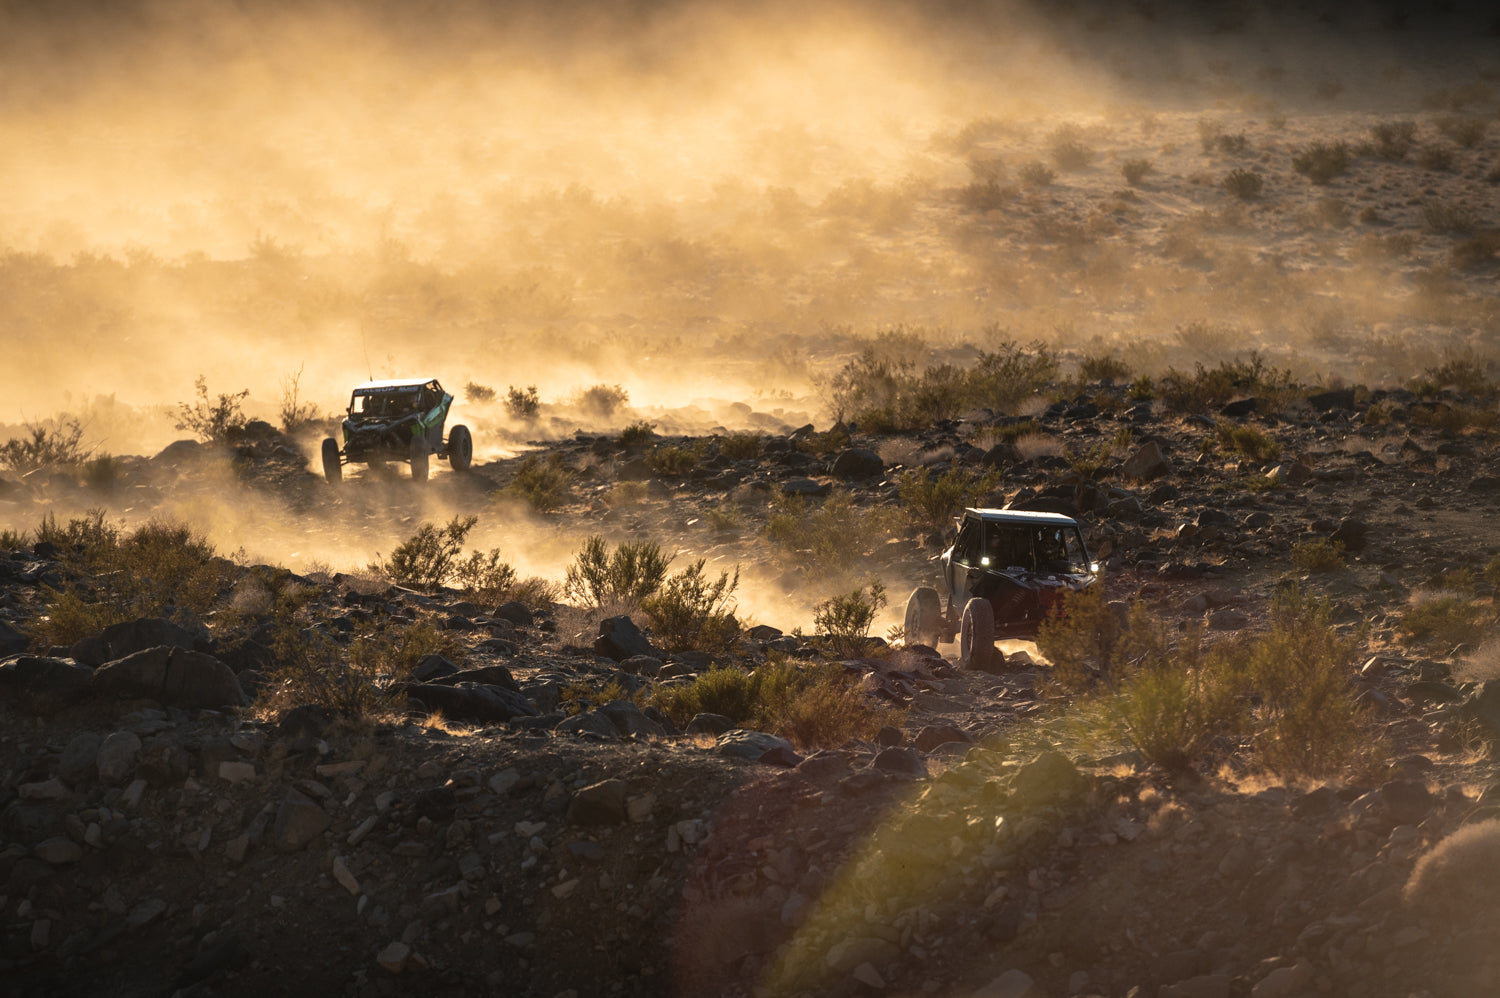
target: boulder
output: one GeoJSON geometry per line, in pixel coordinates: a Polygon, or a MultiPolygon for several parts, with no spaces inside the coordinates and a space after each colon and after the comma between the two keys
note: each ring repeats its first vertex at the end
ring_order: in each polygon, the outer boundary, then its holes
{"type": "Polygon", "coordinates": [[[599,627],[599,635],[594,644],[594,652],[598,655],[620,662],[635,656],[653,654],[653,647],[628,615],[622,615],[601,620],[599,627]]]}
{"type": "Polygon", "coordinates": [[[1307,396],[1307,402],[1314,409],[1320,412],[1327,412],[1338,410],[1353,411],[1355,407],[1355,392],[1353,388],[1326,391],[1307,396]]]}
{"type": "Polygon", "coordinates": [[[88,782],[96,774],[96,760],[104,738],[95,732],[85,731],[74,736],[63,749],[57,764],[57,775],[70,785],[77,785],[88,782]]]}
{"type": "Polygon", "coordinates": [[[884,471],[884,462],[876,452],[862,448],[850,448],[839,453],[831,464],[830,472],[833,476],[844,479],[866,479],[879,477],[884,471]]]}
{"type": "Polygon", "coordinates": [[[441,685],[456,685],[462,683],[472,683],[496,686],[519,692],[520,688],[510,670],[502,665],[496,664],[472,669],[465,669],[431,679],[429,682],[441,685]]]}
{"type": "Polygon", "coordinates": [[[114,786],[123,785],[134,775],[142,746],[140,738],[131,731],[117,731],[105,738],[99,748],[95,762],[100,781],[106,785],[114,786]]]}
{"type": "Polygon", "coordinates": [[[566,815],[568,822],[573,825],[592,826],[623,824],[628,818],[627,804],[628,788],[624,779],[609,779],[582,788],[575,793],[569,803],[566,815]]]}
{"type": "Polygon", "coordinates": [[[1352,553],[1362,552],[1366,546],[1367,541],[1368,523],[1352,518],[1347,518],[1341,521],[1330,537],[1331,542],[1342,544],[1345,551],[1352,553]]]}
{"type": "Polygon", "coordinates": [[[582,735],[613,743],[619,741],[619,734],[614,722],[608,717],[596,710],[583,712],[568,718],[557,724],[553,729],[556,733],[582,735]]]}
{"type": "Polygon", "coordinates": [[[452,685],[436,682],[409,685],[406,689],[407,698],[417,700],[430,711],[440,713],[449,720],[488,723],[503,723],[519,716],[536,716],[539,712],[529,699],[516,690],[488,683],[460,682],[452,685]]]}
{"type": "Polygon", "coordinates": [[[690,720],[686,728],[686,734],[705,734],[717,737],[734,728],[734,723],[732,719],[723,715],[711,713],[699,713],[690,720]]]}
{"type": "Polygon", "coordinates": [[[715,750],[719,755],[757,761],[768,751],[781,746],[791,751],[792,745],[788,740],[766,732],[744,729],[733,729],[722,734],[718,737],[715,750]]]}
{"type": "Polygon", "coordinates": [[[1167,473],[1171,468],[1156,441],[1147,441],[1126,459],[1120,469],[1127,478],[1141,482],[1149,481],[1167,473]]]}
{"type": "Polygon", "coordinates": [[[531,611],[525,604],[515,601],[509,601],[498,606],[492,615],[499,619],[505,620],[517,626],[529,626],[533,623],[534,617],[531,611]]]}
{"type": "Polygon", "coordinates": [[[315,801],[294,789],[289,789],[278,808],[271,829],[272,842],[281,853],[292,853],[304,848],[330,826],[332,819],[315,801]]]}
{"type": "Polygon", "coordinates": [[[205,650],[208,646],[210,635],[201,624],[193,628],[188,628],[166,618],[143,618],[112,625],[104,629],[101,635],[108,650],[108,661],[123,658],[145,649],[166,646],[190,650],[205,650]]]}
{"type": "Polygon", "coordinates": [[[437,654],[430,654],[423,657],[413,668],[410,675],[412,680],[419,683],[423,683],[444,677],[450,677],[460,672],[457,666],[445,657],[437,654]]]}
{"type": "Polygon", "coordinates": [[[877,754],[870,764],[873,769],[910,776],[923,777],[927,775],[926,764],[921,753],[911,747],[893,746],[884,749],[877,754]]]}
{"type": "Polygon", "coordinates": [[[914,744],[917,749],[925,753],[930,752],[941,745],[954,742],[965,743],[972,743],[972,738],[963,730],[952,725],[928,725],[923,727],[914,740],[914,744]]]}
{"type": "Polygon", "coordinates": [[[245,706],[247,700],[235,674],[229,667],[208,654],[171,647],[162,646],[144,650],[104,664],[94,671],[92,686],[95,694],[131,697],[146,697],[175,706],[209,709],[245,706]]]}
{"type": "Polygon", "coordinates": [[[67,659],[25,656],[0,664],[0,688],[24,710],[37,715],[50,715],[87,698],[92,687],[94,671],[67,659]]]}
{"type": "Polygon", "coordinates": [[[1015,795],[1027,806],[1047,804],[1080,796],[1087,790],[1088,781],[1067,756],[1058,751],[1052,750],[1043,753],[1019,769],[1015,775],[1013,787],[1015,795]]]}
{"type": "Polygon", "coordinates": [[[615,700],[598,707],[598,712],[613,723],[617,732],[622,736],[643,737],[664,737],[666,733],[662,726],[643,713],[641,709],[629,700],[615,700]]]}
{"type": "Polygon", "coordinates": [[[29,641],[25,635],[18,631],[7,622],[0,620],[0,658],[23,653],[29,645],[29,641]]]}

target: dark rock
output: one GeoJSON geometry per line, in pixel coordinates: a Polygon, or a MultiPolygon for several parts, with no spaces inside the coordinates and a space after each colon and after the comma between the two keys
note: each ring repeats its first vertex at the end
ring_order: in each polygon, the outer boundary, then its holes
{"type": "Polygon", "coordinates": [[[980,466],[992,468],[1004,468],[1010,465],[1022,462],[1022,456],[1013,443],[1008,441],[1002,441],[996,443],[983,453],[979,460],[980,466]]]}
{"type": "Polygon", "coordinates": [[[277,730],[278,736],[289,739],[314,739],[321,738],[333,723],[333,715],[331,709],[319,704],[302,704],[290,710],[282,717],[277,730]]]}
{"type": "Polygon", "coordinates": [[[560,721],[553,729],[556,733],[590,736],[609,742],[616,742],[620,739],[617,729],[612,719],[597,711],[586,711],[560,721]]]}
{"type": "Polygon", "coordinates": [[[1037,758],[1021,767],[1015,775],[1013,787],[1015,796],[1027,806],[1047,804],[1080,796],[1087,790],[1088,781],[1067,756],[1060,752],[1053,750],[1041,753],[1037,758]]]}
{"type": "Polygon", "coordinates": [[[28,712],[39,715],[50,715],[87,698],[92,687],[93,671],[66,659],[23,656],[0,665],[0,688],[28,712]]]}
{"type": "Polygon", "coordinates": [[[1342,544],[1345,551],[1352,553],[1362,552],[1366,546],[1368,526],[1365,522],[1351,518],[1347,518],[1341,521],[1330,537],[1331,541],[1342,544]]]}
{"type": "Polygon", "coordinates": [[[1343,805],[1336,790],[1332,787],[1325,785],[1298,797],[1290,805],[1291,812],[1299,818],[1311,818],[1325,816],[1343,805]]]}
{"type": "Polygon", "coordinates": [[[884,749],[877,754],[870,763],[871,767],[877,770],[912,776],[922,777],[927,775],[926,764],[921,754],[912,748],[892,746],[884,749]]]}
{"type": "Polygon", "coordinates": [[[722,734],[717,738],[716,751],[719,755],[757,761],[771,749],[781,747],[791,750],[791,743],[785,739],[765,732],[742,729],[733,729],[722,734]]]}
{"type": "Polygon", "coordinates": [[[879,477],[884,471],[884,463],[878,454],[871,450],[860,448],[850,448],[839,453],[832,463],[830,472],[833,476],[845,479],[866,479],[879,477]]]}
{"type": "Polygon", "coordinates": [[[661,660],[653,656],[647,655],[638,655],[626,659],[620,663],[620,670],[630,675],[641,675],[652,677],[658,676],[663,665],[661,660]]]}
{"type": "Polygon", "coordinates": [[[757,761],[762,764],[780,766],[786,768],[796,768],[801,762],[803,758],[788,746],[775,746],[763,753],[757,761]]]}
{"type": "Polygon", "coordinates": [[[459,670],[455,664],[443,656],[435,654],[429,654],[421,659],[413,668],[411,672],[411,679],[415,682],[422,683],[457,674],[459,670]]]}
{"type": "Polygon", "coordinates": [[[687,734],[707,734],[716,737],[734,728],[734,723],[732,719],[723,715],[710,713],[699,713],[692,718],[685,729],[687,734]]]}
{"type": "Polygon", "coordinates": [[[25,652],[30,642],[25,635],[18,631],[5,621],[0,621],[0,659],[25,652]]]}
{"type": "Polygon", "coordinates": [[[783,495],[817,497],[827,495],[831,490],[831,486],[825,483],[821,483],[809,478],[800,477],[786,479],[781,485],[781,491],[783,495]]]}
{"type": "Polygon", "coordinates": [[[509,601],[496,608],[492,616],[508,621],[517,626],[530,626],[534,620],[532,612],[525,604],[515,601],[509,601]]]}
{"type": "Polygon", "coordinates": [[[842,776],[849,773],[850,767],[848,758],[840,752],[822,750],[800,760],[796,767],[798,773],[814,779],[832,776],[842,776]]]}
{"type": "Polygon", "coordinates": [[[248,965],[251,957],[241,937],[233,932],[219,937],[212,945],[196,954],[183,968],[174,986],[174,991],[181,991],[221,973],[237,971],[248,965]]]}
{"type": "Polygon", "coordinates": [[[1220,415],[1232,419],[1238,419],[1253,414],[1258,410],[1259,400],[1253,397],[1248,397],[1233,400],[1223,405],[1220,410],[1220,415]]]}
{"type": "Polygon", "coordinates": [[[503,723],[519,716],[534,716],[539,712],[530,700],[520,692],[502,686],[485,683],[461,682],[451,685],[436,682],[409,685],[405,691],[408,698],[417,700],[430,711],[437,712],[450,720],[486,723],[503,723]]]}
{"type": "Polygon", "coordinates": [[[170,444],[152,458],[152,462],[170,467],[175,467],[187,462],[194,461],[202,457],[204,453],[204,446],[198,440],[179,440],[170,444]]]}
{"type": "Polygon", "coordinates": [[[951,725],[927,725],[921,729],[914,740],[914,744],[917,749],[925,753],[930,753],[940,745],[951,742],[972,743],[972,738],[963,730],[951,725]]]}
{"type": "Polygon", "coordinates": [[[885,747],[901,746],[905,741],[905,734],[901,729],[890,725],[885,725],[875,735],[875,744],[885,747]]]}
{"type": "Polygon", "coordinates": [[[509,667],[497,664],[470,669],[465,669],[430,680],[432,684],[453,686],[462,683],[471,683],[503,687],[518,692],[522,692],[509,667]]]}
{"type": "Polygon", "coordinates": [[[66,745],[58,760],[56,771],[58,776],[69,785],[76,786],[92,779],[96,773],[96,761],[103,738],[98,733],[85,731],[74,736],[66,745]]]}
{"type": "Polygon", "coordinates": [[[1353,411],[1355,407],[1355,393],[1352,389],[1331,390],[1308,396],[1307,401],[1312,408],[1321,412],[1338,410],[1353,411]]]}
{"type": "Polygon", "coordinates": [[[599,627],[599,635],[594,644],[594,653],[620,662],[635,656],[651,655],[654,649],[629,616],[623,615],[601,620],[599,627]]]}
{"type": "Polygon", "coordinates": [[[170,647],[155,647],[104,664],[94,671],[92,687],[96,694],[147,697],[175,706],[209,709],[244,706],[247,701],[235,675],[230,668],[207,654],[170,647]]]}
{"type": "Polygon", "coordinates": [[[566,817],[570,824],[584,826],[596,826],[625,823],[628,816],[627,806],[628,788],[624,779],[608,779],[580,789],[573,796],[568,805],[566,817]]]}
{"type": "Polygon", "coordinates": [[[271,838],[275,847],[284,854],[301,850],[323,833],[332,822],[331,818],[316,802],[294,789],[289,789],[278,808],[271,829],[271,838]]]}
{"type": "Polygon", "coordinates": [[[1129,479],[1144,482],[1157,478],[1169,471],[1170,467],[1159,446],[1155,441],[1147,441],[1126,459],[1121,468],[1122,474],[1129,479]]]}
{"type": "Polygon", "coordinates": [[[759,642],[768,642],[783,636],[784,631],[771,625],[759,624],[746,631],[746,636],[752,640],[759,642]]]}
{"type": "Polygon", "coordinates": [[[1399,780],[1386,783],[1379,790],[1390,818],[1397,825],[1418,825],[1431,811],[1436,802],[1424,782],[1415,780],[1399,780]]]}
{"type": "Polygon", "coordinates": [[[611,721],[620,735],[635,737],[663,737],[666,733],[658,723],[645,715],[639,707],[629,700],[614,700],[597,708],[597,712],[611,721]]]}

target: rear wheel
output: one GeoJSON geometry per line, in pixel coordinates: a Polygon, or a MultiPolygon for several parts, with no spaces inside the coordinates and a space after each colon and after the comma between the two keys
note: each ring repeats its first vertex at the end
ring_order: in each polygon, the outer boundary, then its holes
{"type": "Polygon", "coordinates": [[[337,485],[341,483],[343,477],[340,451],[337,441],[332,438],[324,438],[321,451],[323,470],[327,482],[332,485],[337,485]]]}
{"type": "Polygon", "coordinates": [[[409,462],[413,481],[421,482],[427,480],[429,473],[429,461],[430,457],[425,438],[419,436],[413,438],[410,445],[409,462]]]}
{"type": "Polygon", "coordinates": [[[450,432],[447,445],[447,454],[451,469],[457,472],[467,471],[471,467],[472,457],[472,438],[467,427],[461,424],[453,426],[450,432]]]}
{"type": "Polygon", "coordinates": [[[935,588],[924,586],[915,589],[909,597],[905,612],[904,633],[907,644],[937,645],[941,636],[941,600],[935,588]]]}
{"type": "Polygon", "coordinates": [[[959,638],[961,667],[971,670],[985,670],[990,666],[995,653],[994,643],[995,625],[993,609],[988,600],[976,597],[969,600],[963,611],[959,638]]]}

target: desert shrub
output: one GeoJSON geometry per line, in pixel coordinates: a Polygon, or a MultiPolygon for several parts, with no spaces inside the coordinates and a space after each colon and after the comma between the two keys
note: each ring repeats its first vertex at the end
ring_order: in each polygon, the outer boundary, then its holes
{"type": "Polygon", "coordinates": [[[614,484],[609,490],[605,497],[605,503],[612,508],[637,503],[645,499],[649,493],[648,485],[642,481],[621,481],[614,484]]]}
{"type": "Polygon", "coordinates": [[[720,714],[741,725],[753,722],[761,713],[759,705],[759,684],[752,674],[735,666],[717,665],[706,672],[698,674],[691,683],[656,687],[649,698],[649,703],[661,710],[679,726],[684,726],[699,713],[720,714]]]}
{"type": "Polygon", "coordinates": [[[898,431],[924,428],[979,407],[1003,411],[1041,390],[1056,377],[1061,364],[1055,354],[1041,343],[1022,346],[1006,340],[991,351],[981,351],[976,359],[962,368],[947,364],[928,367],[919,374],[913,361],[883,355],[870,345],[854,360],[847,363],[825,383],[831,409],[868,430],[898,431]]]}
{"type": "Polygon", "coordinates": [[[1494,922],[1487,917],[1500,886],[1500,820],[1492,818],[1466,824],[1437,842],[1417,861],[1403,889],[1402,900],[1417,911],[1441,919],[1444,926],[1462,926],[1478,928],[1482,934],[1479,938],[1495,938],[1494,922]]]}
{"type": "Polygon", "coordinates": [[[764,435],[751,432],[734,432],[726,435],[719,440],[720,455],[732,460],[754,460],[761,456],[764,446],[764,435]]]}
{"type": "Polygon", "coordinates": [[[519,602],[533,609],[546,607],[559,600],[562,594],[562,586],[554,580],[533,576],[518,580],[511,585],[505,595],[506,599],[519,602]]]}
{"type": "Polygon", "coordinates": [[[1469,430],[1485,431],[1494,429],[1500,422],[1500,415],[1490,406],[1481,407],[1445,402],[1440,402],[1426,406],[1414,406],[1408,414],[1412,425],[1425,427],[1436,430],[1445,435],[1453,436],[1469,430]]]}
{"type": "Polygon", "coordinates": [[[1215,145],[1218,152],[1228,155],[1235,155],[1242,154],[1248,150],[1249,145],[1247,136],[1243,133],[1218,135],[1215,145]]]}
{"type": "Polygon", "coordinates": [[[775,713],[768,726],[772,732],[787,738],[804,750],[839,747],[854,739],[873,740],[882,727],[900,724],[901,712],[874,702],[847,678],[837,666],[815,667],[803,676],[803,682],[775,713]]]}
{"type": "Polygon", "coordinates": [[[1491,375],[1491,367],[1471,351],[1455,351],[1445,354],[1442,364],[1424,368],[1421,375],[1410,380],[1407,387],[1415,394],[1421,396],[1432,396],[1447,388],[1452,388],[1461,393],[1489,400],[1500,394],[1500,387],[1491,375]]]}
{"type": "Polygon", "coordinates": [[[394,681],[405,680],[420,661],[430,655],[440,655],[460,665],[467,659],[467,650],[452,632],[439,629],[426,620],[410,624],[388,624],[359,635],[351,642],[348,655],[350,664],[369,674],[389,677],[394,681]]]}
{"type": "Polygon", "coordinates": [[[1081,134],[1077,128],[1065,125],[1057,129],[1052,135],[1049,141],[1049,154],[1059,170],[1070,172],[1084,169],[1089,166],[1093,158],[1093,151],[1083,142],[1081,134]]]}
{"type": "Polygon", "coordinates": [[[880,507],[857,507],[848,491],[837,490],[819,504],[812,503],[802,496],[781,497],[777,500],[762,533],[774,546],[774,554],[780,563],[810,571],[840,573],[850,570],[873,548],[885,542],[898,525],[900,513],[880,507]]]}
{"type": "Polygon", "coordinates": [[[1500,231],[1487,230],[1455,243],[1450,250],[1450,260],[1454,267],[1465,270],[1479,269],[1495,263],[1497,254],[1500,254],[1500,231]]]}
{"type": "Polygon", "coordinates": [[[223,444],[231,434],[243,428],[247,421],[241,407],[243,401],[249,394],[248,389],[233,393],[219,394],[215,399],[210,400],[205,377],[201,375],[195,380],[196,399],[192,403],[184,402],[178,403],[178,419],[174,427],[179,430],[190,430],[205,441],[214,444],[223,444]]]}
{"type": "Polygon", "coordinates": [[[1127,159],[1121,166],[1121,176],[1125,178],[1125,183],[1138,189],[1141,183],[1152,170],[1156,166],[1148,159],[1127,159]]]}
{"type": "Polygon", "coordinates": [[[1317,538],[1312,540],[1295,543],[1291,550],[1291,558],[1293,563],[1299,570],[1310,573],[1324,573],[1338,571],[1346,568],[1343,542],[1332,541],[1327,538],[1317,538]]]}
{"type": "Polygon", "coordinates": [[[1018,175],[1023,185],[1029,187],[1041,187],[1050,186],[1056,178],[1056,172],[1039,162],[1031,161],[1021,166],[1018,171],[1018,175]]]}
{"type": "Polygon", "coordinates": [[[655,424],[644,420],[640,420],[627,425],[620,435],[618,441],[621,446],[627,448],[642,446],[650,441],[655,435],[655,424]]]}
{"type": "Polygon", "coordinates": [[[1476,603],[1468,594],[1449,591],[1416,593],[1411,604],[1401,616],[1398,629],[1412,639],[1448,646],[1476,643],[1484,637],[1495,622],[1493,608],[1476,603]]]}
{"type": "Polygon", "coordinates": [[[1073,473],[1085,480],[1091,479],[1107,466],[1117,453],[1131,443],[1132,435],[1129,427],[1121,427],[1113,436],[1096,442],[1083,449],[1077,449],[1070,445],[1065,445],[1061,455],[1073,473]]]}
{"type": "Polygon", "coordinates": [[[1272,602],[1270,631],[1250,642],[1244,668],[1252,706],[1252,743],[1262,764],[1283,778],[1302,776],[1315,777],[1332,773],[1369,744],[1351,686],[1359,640],[1339,633],[1330,623],[1331,608],[1327,599],[1312,599],[1294,588],[1285,591],[1272,602]]]}
{"type": "Polygon", "coordinates": [[[744,525],[744,517],[736,507],[727,503],[722,505],[708,508],[704,512],[704,516],[711,528],[716,531],[723,532],[736,531],[744,525]]]}
{"type": "Polygon", "coordinates": [[[27,436],[12,438],[0,446],[0,467],[22,473],[45,467],[65,468],[78,466],[89,458],[92,450],[82,445],[84,427],[78,419],[60,418],[51,421],[25,424],[27,436]]]}
{"type": "Polygon", "coordinates": [[[1080,377],[1087,382],[1124,382],[1129,380],[1132,372],[1129,364],[1112,353],[1105,354],[1088,354],[1081,359],[1079,369],[1080,377]]]}
{"type": "MultiPolygon", "coordinates": [[[[1272,397],[1285,395],[1293,386],[1290,370],[1278,370],[1267,365],[1258,352],[1252,352],[1248,361],[1238,358],[1222,362],[1211,370],[1200,363],[1191,375],[1171,368],[1155,381],[1156,394],[1172,412],[1200,413],[1222,405],[1238,395],[1249,394],[1272,397]]],[[[1196,339],[1188,327],[1178,329],[1185,343],[1196,339]]]]}
{"type": "Polygon", "coordinates": [[[498,548],[487,552],[471,551],[467,558],[457,559],[452,564],[451,579],[462,590],[466,598],[477,601],[494,603],[506,598],[516,584],[517,574],[514,568],[502,559],[498,548]]]}
{"type": "Polygon", "coordinates": [[[1296,172],[1305,176],[1314,184],[1325,184],[1347,172],[1350,164],[1350,154],[1347,144],[1343,142],[1328,143],[1319,141],[1302,148],[1293,155],[1292,164],[1296,172]]]}
{"type": "Polygon", "coordinates": [[[989,469],[981,473],[972,468],[955,465],[936,477],[924,468],[913,469],[902,474],[899,485],[900,502],[913,525],[940,528],[949,525],[955,513],[965,507],[978,504],[999,485],[1000,475],[997,469],[989,469]]]}
{"type": "Polygon", "coordinates": [[[1322,198],[1315,202],[1309,213],[1309,218],[1312,224],[1322,228],[1335,229],[1348,227],[1351,223],[1351,212],[1347,203],[1338,198],[1322,198]]]}
{"type": "Polygon", "coordinates": [[[534,454],[527,455],[523,460],[510,484],[503,491],[522,500],[539,512],[549,512],[561,506],[568,496],[576,473],[564,463],[562,454],[554,453],[543,459],[534,454]]]}
{"type": "Polygon", "coordinates": [[[1405,158],[1414,143],[1417,126],[1414,121],[1404,120],[1392,122],[1383,122],[1372,126],[1373,150],[1378,157],[1389,160],[1400,160],[1405,158]]]}
{"type": "Polygon", "coordinates": [[[1264,179],[1259,173],[1241,168],[1236,168],[1225,175],[1221,181],[1221,185],[1227,193],[1242,200],[1251,200],[1261,195],[1264,185],[1264,179]]]}
{"type": "Polygon", "coordinates": [[[1238,424],[1225,420],[1219,420],[1215,427],[1215,438],[1221,450],[1230,453],[1238,454],[1255,461],[1263,462],[1273,460],[1281,454],[1281,445],[1264,432],[1256,427],[1238,424]]]}
{"type": "Polygon", "coordinates": [[[535,385],[527,386],[524,390],[512,385],[507,388],[504,404],[507,412],[513,419],[529,421],[535,419],[539,413],[540,399],[535,385]]]}
{"type": "Polygon", "coordinates": [[[1133,619],[1130,632],[1138,651],[1129,674],[1109,706],[1129,740],[1146,759],[1169,770],[1180,771],[1196,766],[1217,738],[1234,733],[1242,724],[1231,676],[1204,658],[1201,648],[1201,627],[1192,627],[1175,645],[1169,644],[1166,625],[1141,617],[1133,619]]]}
{"type": "Polygon", "coordinates": [[[24,530],[18,531],[8,528],[0,530],[0,551],[16,551],[28,546],[28,532],[24,530]]]}
{"type": "Polygon", "coordinates": [[[991,178],[966,185],[958,191],[958,202],[969,211],[984,212],[999,209],[1015,198],[1016,189],[1002,185],[995,179],[991,178]]]}
{"type": "Polygon", "coordinates": [[[648,467],[657,474],[673,477],[679,477],[687,474],[697,467],[698,459],[696,454],[692,449],[672,445],[655,447],[647,454],[645,459],[648,467]]]}
{"type": "Polygon", "coordinates": [[[430,523],[423,523],[416,533],[396,547],[388,559],[378,559],[369,567],[399,585],[428,590],[438,589],[453,577],[457,560],[465,539],[479,518],[471,515],[466,517],[456,516],[442,528],[430,523]]]}
{"type": "Polygon", "coordinates": [[[1418,157],[1418,162],[1426,170],[1438,172],[1449,172],[1453,170],[1457,158],[1455,150],[1451,146],[1439,144],[1423,145],[1418,157]]]}
{"type": "Polygon", "coordinates": [[[203,615],[215,606],[226,584],[230,570],[206,540],[185,525],[167,520],[152,520],[127,533],[105,520],[103,511],[95,509],[60,526],[49,512],[35,530],[36,540],[56,543],[74,581],[57,590],[45,586],[42,592],[48,611],[34,620],[29,635],[40,646],[69,644],[98,632],[110,624],[146,616],[169,616],[181,610],[203,615]]]}
{"type": "Polygon", "coordinates": [[[1223,124],[1211,119],[1204,118],[1197,121],[1197,129],[1200,141],[1200,145],[1203,153],[1208,154],[1214,152],[1217,147],[1219,139],[1223,134],[1223,124]]]}
{"type": "Polygon", "coordinates": [[[840,420],[826,431],[807,433],[795,439],[794,444],[800,452],[817,456],[828,456],[848,448],[853,441],[849,426],[840,420]]]}
{"type": "Polygon", "coordinates": [[[288,435],[298,435],[318,423],[318,411],[315,403],[300,401],[300,381],[304,365],[300,365],[296,372],[283,376],[280,385],[279,419],[282,432],[288,435]]]}
{"type": "Polygon", "coordinates": [[[611,552],[606,541],[601,536],[590,536],[566,572],[563,593],[589,607],[636,606],[660,589],[665,580],[672,557],[663,554],[656,542],[622,542],[611,552]]]}
{"type": "Polygon", "coordinates": [[[1467,116],[1445,115],[1437,118],[1435,124],[1439,132],[1458,146],[1465,148],[1473,148],[1483,139],[1489,122],[1483,118],[1467,116]]]}
{"type": "Polygon", "coordinates": [[[879,610],[887,604],[884,585],[876,580],[867,585],[846,594],[835,595],[819,603],[815,608],[814,625],[816,633],[821,636],[826,647],[839,657],[846,658],[863,656],[869,648],[869,631],[879,610]]]}
{"type": "Polygon", "coordinates": [[[465,402],[476,404],[488,404],[494,402],[497,397],[497,393],[495,389],[486,385],[482,385],[470,380],[463,387],[465,402]]]}
{"type": "Polygon", "coordinates": [[[628,392],[620,385],[597,384],[588,388],[577,395],[576,405],[586,413],[601,418],[609,418],[617,410],[628,403],[628,392]]]}
{"type": "Polygon", "coordinates": [[[1080,592],[1068,594],[1039,626],[1036,641],[1037,649],[1053,666],[1052,681],[1065,691],[1078,692],[1091,688],[1097,680],[1113,682],[1116,677],[1116,649],[1127,624],[1105,605],[1103,586],[1096,585],[1080,592]]]}
{"type": "Polygon", "coordinates": [[[733,597],[739,581],[738,566],[732,575],[722,571],[716,580],[711,581],[705,572],[705,560],[699,559],[687,568],[667,578],[657,591],[641,600],[641,608],[650,621],[656,636],[670,651],[693,650],[716,651],[727,649],[738,635],[739,626],[734,614],[735,605],[733,597]]]}
{"type": "Polygon", "coordinates": [[[1428,201],[1423,204],[1422,213],[1425,224],[1429,230],[1440,233],[1467,234],[1475,228],[1476,220],[1473,211],[1462,203],[1450,201],[1428,201]]]}

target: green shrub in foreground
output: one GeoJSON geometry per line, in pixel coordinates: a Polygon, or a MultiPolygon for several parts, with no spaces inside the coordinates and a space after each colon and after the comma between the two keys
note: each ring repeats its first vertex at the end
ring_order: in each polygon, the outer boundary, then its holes
{"type": "Polygon", "coordinates": [[[842,658],[862,657],[869,649],[869,631],[879,610],[886,605],[887,599],[882,582],[874,581],[865,586],[848,593],[834,596],[822,602],[815,608],[814,625],[816,631],[824,640],[828,648],[842,658]]]}
{"type": "Polygon", "coordinates": [[[655,635],[670,651],[693,650],[716,651],[727,649],[738,635],[739,626],[734,614],[735,605],[733,597],[739,581],[738,566],[732,576],[722,571],[716,581],[710,581],[705,571],[705,559],[700,559],[688,568],[667,578],[656,592],[642,599],[641,608],[650,621],[655,635]]]}
{"type": "Polygon", "coordinates": [[[567,570],[564,586],[565,594],[587,606],[600,607],[621,605],[636,606],[659,590],[665,580],[672,557],[664,554],[656,542],[622,542],[611,552],[606,541],[601,536],[592,536],[586,540],[584,547],[567,570]]]}

